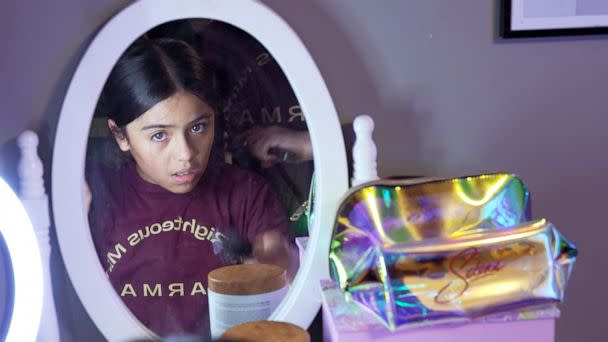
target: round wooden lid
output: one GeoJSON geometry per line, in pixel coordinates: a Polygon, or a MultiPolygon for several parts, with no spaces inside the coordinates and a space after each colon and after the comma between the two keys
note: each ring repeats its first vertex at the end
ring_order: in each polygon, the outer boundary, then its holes
{"type": "Polygon", "coordinates": [[[220,341],[241,342],[282,342],[286,341],[295,342],[310,342],[310,336],[307,331],[295,325],[289,323],[272,321],[253,321],[240,324],[229,329],[222,335],[220,341]]]}
{"type": "Polygon", "coordinates": [[[216,269],[208,273],[208,289],[214,292],[229,295],[252,295],[272,292],[283,288],[287,283],[284,269],[276,265],[264,264],[241,264],[227,266],[216,269]]]}

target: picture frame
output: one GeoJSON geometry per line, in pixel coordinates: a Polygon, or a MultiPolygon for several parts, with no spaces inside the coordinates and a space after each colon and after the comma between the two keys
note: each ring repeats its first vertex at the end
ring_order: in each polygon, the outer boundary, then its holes
{"type": "Polygon", "coordinates": [[[578,35],[593,35],[608,34],[608,2],[601,0],[565,0],[557,2],[553,0],[501,0],[500,8],[501,24],[501,37],[506,38],[521,38],[567,36],[578,35]]]}

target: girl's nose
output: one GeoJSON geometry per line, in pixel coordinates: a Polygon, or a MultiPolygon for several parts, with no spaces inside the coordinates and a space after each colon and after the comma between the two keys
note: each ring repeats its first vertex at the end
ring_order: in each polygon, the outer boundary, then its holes
{"type": "Polygon", "coordinates": [[[192,145],[186,137],[181,137],[175,140],[176,144],[175,149],[175,156],[178,161],[190,161],[193,157],[195,153],[194,149],[192,145]]]}

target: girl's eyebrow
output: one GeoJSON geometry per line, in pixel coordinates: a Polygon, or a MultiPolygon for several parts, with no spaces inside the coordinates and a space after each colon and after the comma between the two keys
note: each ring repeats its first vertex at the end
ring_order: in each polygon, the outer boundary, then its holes
{"type": "Polygon", "coordinates": [[[204,119],[207,119],[211,117],[211,113],[204,113],[202,114],[190,122],[189,124],[191,124],[195,123],[204,119]]]}
{"type": "MultiPolygon", "coordinates": [[[[142,131],[153,129],[157,129],[162,128],[160,129],[176,127],[173,125],[158,124],[154,124],[152,125],[148,125],[141,128],[142,131]]],[[[190,122],[189,125],[200,121],[204,119],[207,119],[211,117],[211,113],[204,113],[199,116],[190,122]]]]}
{"type": "Polygon", "coordinates": [[[153,129],[163,128],[167,128],[174,127],[174,125],[169,125],[157,124],[153,124],[155,125],[150,125],[142,127],[141,130],[143,131],[153,129]]]}

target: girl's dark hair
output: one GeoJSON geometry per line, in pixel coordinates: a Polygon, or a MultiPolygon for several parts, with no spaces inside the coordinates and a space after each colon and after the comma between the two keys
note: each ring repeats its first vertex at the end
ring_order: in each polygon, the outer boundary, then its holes
{"type": "MultiPolygon", "coordinates": [[[[197,96],[211,107],[217,115],[217,106],[211,80],[207,78],[201,59],[195,50],[184,41],[167,38],[149,39],[143,36],[133,43],[122,55],[113,69],[103,89],[97,108],[96,116],[107,117],[113,120],[119,127],[123,127],[160,102],[180,91],[187,91],[197,96]]],[[[220,121],[217,117],[216,122],[220,121]]]]}
{"type": "MultiPolygon", "coordinates": [[[[210,161],[223,161],[223,120],[220,114],[216,92],[213,88],[212,77],[204,67],[203,63],[196,50],[187,43],[181,40],[170,38],[156,38],[150,39],[144,36],[134,42],[121,56],[111,72],[105,84],[96,108],[95,117],[106,119],[111,119],[122,129],[158,103],[170,97],[180,91],[187,91],[198,97],[213,109],[215,117],[215,135],[210,161]]],[[[117,147],[109,136],[111,143],[104,143],[105,147],[99,156],[91,152],[91,159],[99,158],[111,163],[120,163],[124,160],[122,154],[116,154],[117,147]]]]}

